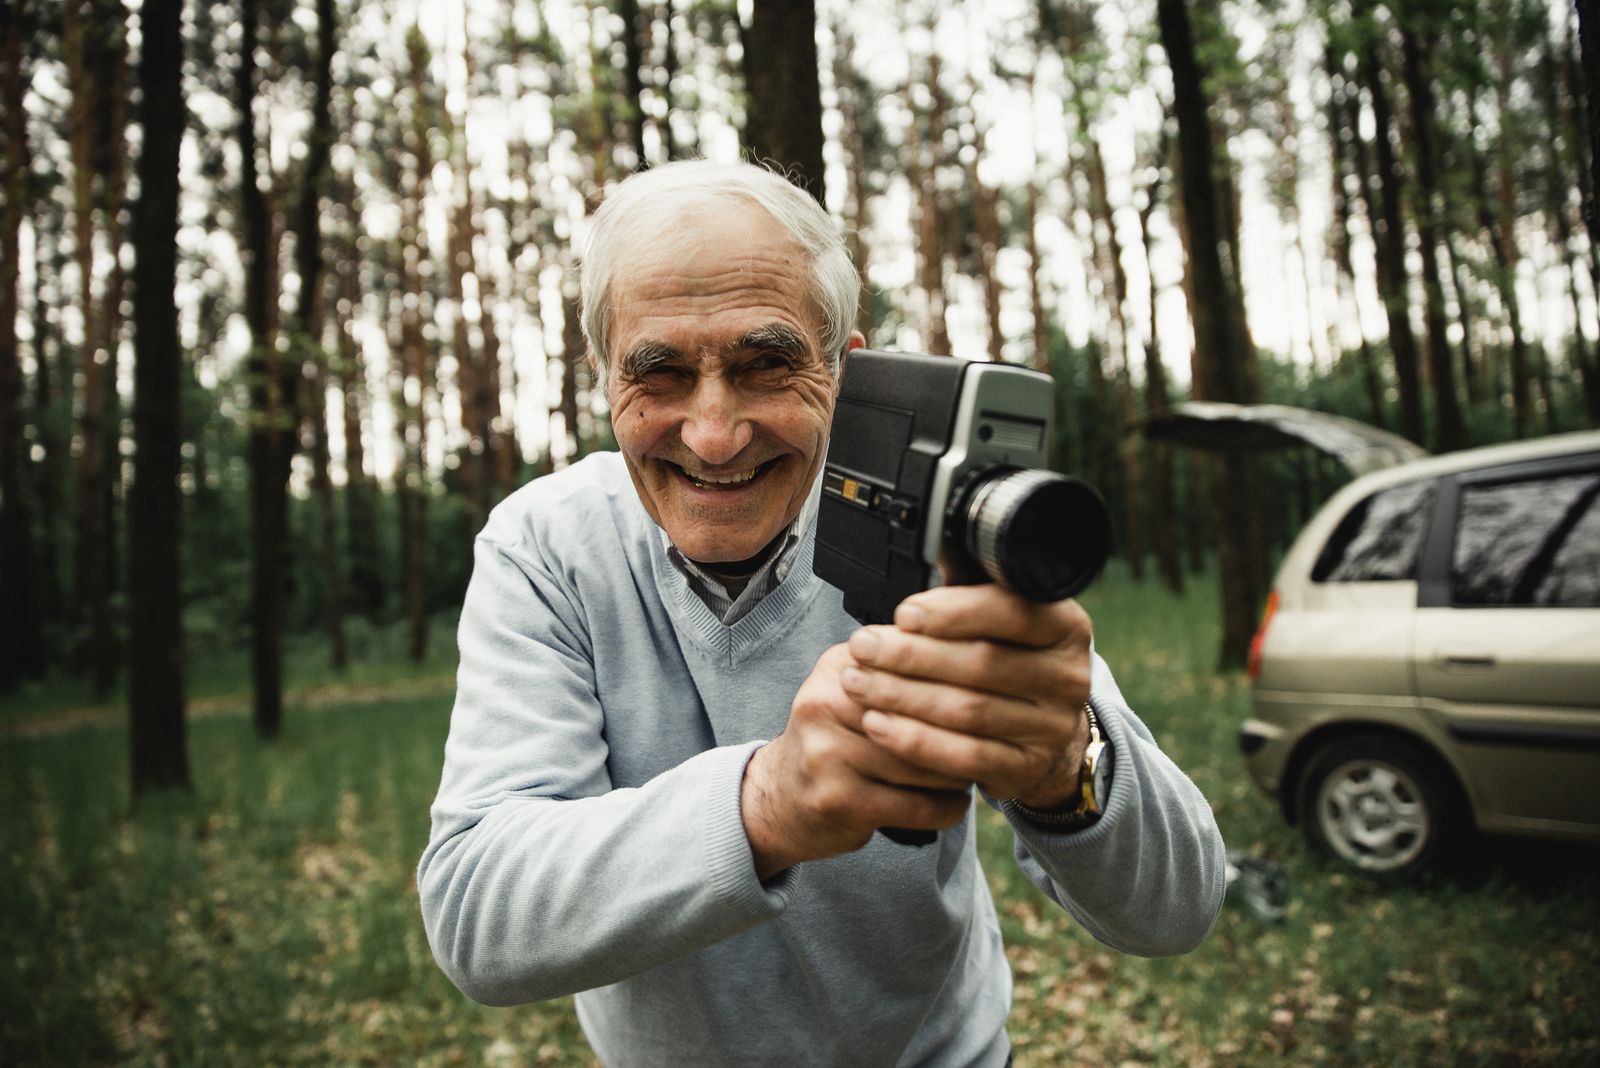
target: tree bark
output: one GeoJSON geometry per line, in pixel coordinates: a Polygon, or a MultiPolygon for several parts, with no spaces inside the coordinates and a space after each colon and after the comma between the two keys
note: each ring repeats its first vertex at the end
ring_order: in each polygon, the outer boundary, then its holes
{"type": "Polygon", "coordinates": [[[746,151],[756,159],[776,163],[790,179],[825,205],[822,118],[814,0],[754,0],[750,26],[740,25],[747,96],[744,141],[746,151]]]}
{"type": "MultiPolygon", "coordinates": [[[[1545,191],[1548,213],[1552,220],[1567,282],[1567,290],[1573,313],[1572,360],[1579,372],[1585,412],[1591,425],[1600,425],[1600,330],[1592,351],[1585,328],[1585,317],[1578,284],[1579,259],[1573,248],[1573,231],[1568,204],[1570,174],[1582,175],[1585,164],[1581,147],[1569,143],[1570,157],[1557,158],[1555,165],[1545,169],[1545,191]]],[[[1543,62],[1544,70],[1540,83],[1546,111],[1554,128],[1561,121],[1562,111],[1559,100],[1559,89],[1563,78],[1562,63],[1556,54],[1554,43],[1547,40],[1543,62]]],[[[1581,192],[1583,183],[1577,182],[1581,192]]]]}
{"type": "Polygon", "coordinates": [[[422,267],[427,252],[422,210],[433,162],[430,140],[432,110],[427,92],[427,50],[421,31],[414,26],[407,38],[411,95],[407,140],[411,164],[409,180],[401,198],[401,289],[400,330],[402,383],[404,474],[398,485],[402,527],[402,586],[409,631],[409,655],[414,662],[425,658],[428,638],[426,544],[429,485],[427,466],[428,399],[433,384],[428,348],[423,332],[424,310],[422,267]]]}
{"type": "Polygon", "coordinates": [[[663,98],[663,114],[657,125],[661,138],[664,158],[669,161],[679,158],[679,151],[672,128],[673,115],[675,108],[673,88],[679,64],[678,55],[674,39],[673,24],[675,16],[673,0],[664,0],[662,7],[663,63],[660,91],[663,98]]]}
{"type": "Polygon", "coordinates": [[[641,43],[642,33],[639,0],[617,0],[616,11],[623,24],[624,66],[623,70],[626,111],[635,170],[643,170],[649,166],[646,156],[644,135],[645,119],[643,104],[643,57],[641,43]]]}
{"type": "Polygon", "coordinates": [[[241,167],[241,216],[245,270],[245,318],[252,342],[247,367],[251,408],[248,457],[251,480],[252,713],[257,735],[268,740],[280,734],[282,718],[282,559],[286,522],[286,492],[277,476],[292,399],[283,395],[272,330],[275,265],[271,219],[266,196],[260,188],[254,110],[257,74],[255,55],[259,18],[259,0],[241,0],[239,65],[235,85],[241,167]]]}
{"type": "MultiPolygon", "coordinates": [[[[1387,427],[1381,383],[1376,360],[1362,326],[1355,294],[1355,280],[1351,247],[1351,207],[1345,177],[1353,172],[1359,184],[1368,180],[1350,157],[1349,143],[1359,140],[1359,116],[1353,100],[1354,88],[1343,75],[1333,49],[1325,51],[1325,65],[1330,87],[1328,119],[1332,165],[1333,249],[1341,309],[1354,321],[1360,374],[1368,407],[1369,420],[1377,427],[1387,427]]],[[[1339,339],[1339,360],[1344,361],[1349,347],[1341,329],[1339,339]]]]}
{"type": "MultiPolygon", "coordinates": [[[[1153,549],[1163,582],[1175,593],[1182,594],[1185,586],[1177,533],[1176,504],[1171,445],[1158,441],[1149,444],[1149,474],[1146,484],[1149,499],[1153,549]]],[[[1158,156],[1154,168],[1155,176],[1145,190],[1145,202],[1139,213],[1142,239],[1148,274],[1149,300],[1147,311],[1150,326],[1145,345],[1145,412],[1151,413],[1164,409],[1171,403],[1157,328],[1157,301],[1159,290],[1154,264],[1154,251],[1149,224],[1160,198],[1162,161],[1158,156]]]]}
{"type": "Polygon", "coordinates": [[[0,192],[5,197],[0,213],[0,557],[9,576],[8,594],[0,605],[0,693],[13,693],[25,676],[36,674],[42,662],[41,628],[31,513],[23,489],[22,384],[16,325],[20,299],[20,231],[25,209],[30,161],[24,100],[28,79],[25,23],[30,17],[26,0],[19,0],[0,9],[0,102],[5,113],[0,132],[0,192]]]}
{"type": "Polygon", "coordinates": [[[1002,362],[1004,337],[1000,321],[1002,286],[998,276],[997,263],[1002,240],[997,204],[997,192],[987,187],[977,175],[976,158],[971,170],[971,182],[984,302],[985,320],[987,328],[987,351],[989,359],[994,362],[1002,362]]]}
{"type": "Polygon", "coordinates": [[[839,138],[846,155],[847,181],[846,217],[848,221],[846,236],[851,257],[859,276],[856,328],[866,337],[870,338],[872,325],[871,288],[869,281],[870,251],[865,232],[871,223],[868,175],[871,166],[862,125],[867,111],[873,106],[873,101],[865,96],[866,86],[850,64],[856,47],[842,21],[835,25],[834,82],[842,124],[839,138]]]}
{"type": "Polygon", "coordinates": [[[911,102],[913,139],[921,129],[921,144],[906,144],[907,176],[916,204],[914,221],[918,283],[924,297],[924,347],[932,354],[949,354],[951,348],[946,319],[945,258],[944,238],[946,213],[936,177],[944,160],[944,136],[946,120],[946,101],[941,84],[941,63],[936,51],[927,58],[927,80],[930,102],[926,110],[911,102]]]}
{"type": "Polygon", "coordinates": [[[75,258],[79,277],[83,340],[79,353],[82,395],[79,431],[81,450],[75,485],[76,574],[75,589],[76,614],[86,631],[78,659],[86,666],[94,693],[103,698],[111,689],[119,660],[111,599],[115,576],[113,488],[116,446],[115,389],[116,336],[121,294],[120,240],[121,172],[125,132],[120,122],[126,102],[123,45],[126,13],[119,0],[68,0],[62,7],[63,52],[71,91],[69,142],[73,164],[73,204],[75,258]],[[112,264],[102,294],[96,298],[95,215],[102,213],[112,264]]]}
{"type": "Polygon", "coordinates": [[[1405,233],[1401,210],[1401,180],[1392,140],[1392,113],[1384,84],[1378,42],[1375,38],[1366,44],[1361,56],[1362,79],[1371,98],[1375,124],[1376,183],[1364,182],[1364,190],[1376,250],[1375,263],[1378,286],[1387,317],[1391,353],[1395,364],[1400,406],[1399,433],[1418,444],[1425,440],[1417,347],[1411,324],[1405,260],[1405,233]]]}
{"type": "MultiPolygon", "coordinates": [[[[1230,238],[1218,226],[1220,212],[1207,95],[1184,0],[1159,0],[1157,11],[1161,38],[1172,69],[1174,109],[1178,121],[1183,219],[1189,233],[1189,271],[1195,296],[1190,310],[1196,338],[1196,392],[1200,399],[1248,403],[1255,401],[1255,354],[1244,324],[1231,321],[1242,304],[1230,238]]],[[[1211,498],[1218,528],[1217,551],[1223,602],[1222,642],[1218,661],[1225,668],[1243,667],[1263,591],[1256,588],[1257,561],[1252,560],[1252,464],[1248,456],[1236,451],[1224,454],[1215,466],[1211,498]]]]}
{"type": "Polygon", "coordinates": [[[1586,102],[1588,165],[1587,169],[1588,185],[1583,212],[1593,255],[1600,260],[1600,202],[1596,202],[1600,189],[1600,0],[1575,0],[1578,18],[1583,86],[1586,102]]]}
{"type": "Polygon", "coordinates": [[[1438,260],[1439,224],[1435,202],[1438,191],[1437,167],[1433,127],[1434,99],[1426,45],[1415,28],[1406,25],[1401,31],[1404,79],[1407,86],[1416,159],[1417,218],[1423,273],[1430,376],[1434,401],[1434,445],[1438,452],[1456,451],[1465,445],[1465,427],[1456,388],[1453,358],[1448,343],[1444,291],[1438,260]]]}
{"type": "Polygon", "coordinates": [[[180,149],[186,116],[182,85],[181,0],[144,0],[141,10],[140,115],[143,138],[138,167],[140,192],[133,219],[136,262],[134,297],[135,356],[134,395],[135,477],[129,495],[129,604],[130,626],[129,711],[133,798],[157,788],[190,788],[184,717],[185,704],[180,545],[182,443],[181,358],[175,300],[180,149]]]}
{"type": "Polygon", "coordinates": [[[355,608],[369,619],[375,617],[383,607],[386,584],[380,572],[374,482],[365,469],[364,428],[368,391],[365,365],[354,334],[354,324],[361,301],[358,252],[355,236],[360,213],[353,200],[347,201],[349,223],[337,268],[342,296],[338,304],[338,374],[342,394],[346,476],[345,499],[347,557],[355,608]]]}

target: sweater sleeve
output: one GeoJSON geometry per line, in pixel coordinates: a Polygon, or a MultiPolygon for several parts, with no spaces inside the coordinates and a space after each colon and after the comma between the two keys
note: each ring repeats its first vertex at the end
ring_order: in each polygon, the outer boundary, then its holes
{"type": "Polygon", "coordinates": [[[1091,698],[1112,750],[1111,792],[1099,821],[1080,831],[1063,833],[1041,828],[1002,806],[1016,835],[1015,854],[1023,873],[1097,939],[1121,951],[1150,957],[1186,953],[1200,944],[1214,923],[1224,900],[1226,865],[1223,841],[1209,805],[1193,782],[1160,750],[1147,726],[1129,709],[1104,661],[1095,655],[1091,698]]]}
{"type": "Polygon", "coordinates": [[[739,812],[739,782],[755,744],[707,749],[635,788],[613,789],[607,769],[606,721],[596,696],[592,652],[581,612],[566,587],[527,552],[497,542],[480,536],[458,635],[461,661],[440,789],[431,811],[432,833],[419,865],[417,883],[429,943],[440,966],[465,994],[487,1004],[520,1004],[605,985],[713,944],[782,912],[789,889],[786,879],[758,882],[739,812]]]}

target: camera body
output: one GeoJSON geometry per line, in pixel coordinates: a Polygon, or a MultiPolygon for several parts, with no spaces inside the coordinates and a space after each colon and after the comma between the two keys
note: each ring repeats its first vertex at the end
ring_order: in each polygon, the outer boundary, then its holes
{"type": "Polygon", "coordinates": [[[1109,550],[1110,524],[1103,500],[1089,484],[1045,471],[1052,434],[1055,393],[1050,377],[1019,366],[951,357],[857,349],[846,357],[824,471],[814,563],[815,574],[842,590],[846,611],[863,623],[889,622],[902,599],[931,586],[995,581],[1032,600],[1046,602],[1073,595],[1094,580],[1109,550]]]}

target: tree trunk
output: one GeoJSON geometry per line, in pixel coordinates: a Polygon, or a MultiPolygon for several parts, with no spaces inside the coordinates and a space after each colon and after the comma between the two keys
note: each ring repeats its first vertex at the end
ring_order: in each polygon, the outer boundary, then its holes
{"type": "Polygon", "coordinates": [[[1520,438],[1528,436],[1531,418],[1530,362],[1521,322],[1520,305],[1515,292],[1515,278],[1517,254],[1513,235],[1506,228],[1507,218],[1496,211],[1488,190],[1485,164],[1479,152],[1470,151],[1474,185],[1473,190],[1479,223],[1488,239],[1495,258],[1494,285],[1508,316],[1511,337],[1510,362],[1511,389],[1514,437],[1520,438]]]}
{"type": "MultiPolygon", "coordinates": [[[[1171,446],[1164,441],[1149,444],[1149,476],[1147,482],[1153,545],[1158,569],[1164,582],[1171,591],[1180,594],[1184,593],[1184,578],[1177,537],[1176,505],[1171,446]]],[[[1145,412],[1152,413],[1169,407],[1170,400],[1157,327],[1157,300],[1159,293],[1149,224],[1160,197],[1162,160],[1158,157],[1153,168],[1155,176],[1146,188],[1146,201],[1140,212],[1141,235],[1148,272],[1149,300],[1147,311],[1150,326],[1145,345],[1145,412]]]]}
{"type": "Polygon", "coordinates": [[[427,254],[423,207],[433,162],[430,140],[432,125],[426,78],[427,63],[426,42],[415,26],[408,37],[410,110],[407,138],[411,165],[408,184],[401,197],[401,300],[400,325],[404,451],[404,477],[400,480],[403,592],[409,631],[409,654],[413,661],[425,659],[427,643],[426,562],[427,504],[430,493],[427,464],[428,400],[432,384],[428,346],[423,332],[424,310],[422,267],[427,254]]]}
{"type": "Polygon", "coordinates": [[[136,475],[129,494],[129,605],[130,627],[129,704],[132,796],[160,788],[190,788],[186,742],[180,546],[182,444],[181,359],[175,298],[180,147],[186,118],[182,86],[181,0],[144,0],[141,8],[140,107],[143,138],[138,167],[140,194],[134,209],[135,287],[135,392],[133,413],[136,475]]]}
{"type": "MultiPolygon", "coordinates": [[[[1242,305],[1237,274],[1224,266],[1236,262],[1231,251],[1234,240],[1219,228],[1219,191],[1214,169],[1213,138],[1204,83],[1184,0],[1158,0],[1158,20],[1173,79],[1173,106],[1178,121],[1183,219],[1189,233],[1189,269],[1195,298],[1190,309],[1195,328],[1197,376],[1195,386],[1200,399],[1248,403],[1255,401],[1254,353],[1244,324],[1231,321],[1242,305]]],[[[1254,629],[1262,591],[1256,589],[1257,564],[1249,558],[1252,545],[1252,463],[1247,455],[1231,450],[1215,464],[1211,498],[1218,528],[1218,555],[1223,605],[1221,667],[1242,667],[1254,629]]]]}
{"type": "MultiPolygon", "coordinates": [[[[38,475],[37,527],[48,534],[35,545],[36,565],[40,580],[37,586],[39,620],[50,627],[64,622],[67,600],[61,581],[58,539],[54,535],[63,511],[67,449],[62,428],[67,425],[66,413],[70,411],[71,378],[57,320],[51,311],[61,305],[61,281],[66,260],[60,237],[65,228],[60,208],[52,204],[34,205],[32,219],[35,236],[32,322],[33,326],[32,352],[34,356],[33,409],[39,446],[44,451],[38,475]],[[54,292],[47,288],[46,279],[54,279],[54,292]]],[[[40,637],[39,656],[32,669],[40,676],[49,668],[48,651],[40,637]]]]}
{"type": "Polygon", "coordinates": [[[1600,0],[1576,0],[1581,54],[1582,79],[1586,103],[1588,164],[1587,171],[1588,182],[1583,213],[1589,236],[1592,255],[1600,261],[1600,205],[1597,201],[1597,193],[1600,189],[1600,0]]]}
{"type": "Polygon", "coordinates": [[[950,354],[950,342],[946,320],[945,259],[945,211],[936,179],[944,157],[943,143],[946,117],[945,99],[940,83],[941,64],[936,52],[928,57],[927,82],[931,104],[925,110],[912,104],[912,139],[919,129],[924,130],[921,144],[906,144],[908,182],[915,200],[915,242],[919,285],[924,297],[924,345],[929,354],[950,354]]]}
{"type": "Polygon", "coordinates": [[[1446,272],[1450,277],[1457,301],[1457,318],[1462,334],[1460,346],[1460,366],[1462,374],[1462,383],[1469,407],[1482,399],[1483,389],[1478,359],[1475,355],[1474,330],[1478,309],[1463,269],[1463,261],[1452,230],[1448,228],[1442,236],[1448,266],[1446,272]]]}
{"type": "Polygon", "coordinates": [[[987,334],[987,351],[989,359],[994,362],[1002,362],[1004,337],[1000,321],[1002,289],[997,270],[997,262],[1002,239],[997,207],[997,193],[986,186],[978,176],[975,160],[971,170],[971,185],[974,207],[987,334]]]}
{"type": "Polygon", "coordinates": [[[1042,277],[1043,273],[1041,255],[1037,237],[1037,227],[1039,204],[1038,180],[1030,177],[1026,191],[1027,215],[1025,237],[1025,245],[1029,261],[1028,275],[1030,308],[1032,323],[1031,350],[1031,364],[1034,369],[1049,373],[1049,363],[1048,321],[1046,316],[1042,277]]]}
{"type": "Polygon", "coordinates": [[[20,231],[25,209],[30,161],[24,100],[27,84],[27,0],[19,0],[0,9],[0,101],[5,115],[0,127],[0,192],[5,198],[0,210],[0,557],[9,576],[8,594],[0,605],[0,693],[13,693],[25,676],[36,674],[42,661],[41,624],[31,518],[23,489],[22,384],[16,325],[20,299],[20,231]]]}
{"type": "Polygon", "coordinates": [[[582,452],[582,443],[579,431],[579,372],[586,355],[586,349],[581,327],[579,298],[575,286],[569,286],[563,288],[563,345],[561,386],[555,413],[560,416],[561,432],[566,443],[563,456],[558,460],[553,447],[551,458],[553,463],[563,466],[579,458],[582,452]]]}
{"type": "MultiPolygon", "coordinates": [[[[1347,141],[1359,141],[1358,112],[1354,104],[1353,86],[1344,78],[1333,49],[1325,51],[1325,65],[1330,87],[1328,118],[1332,164],[1333,246],[1341,316],[1354,323],[1360,372],[1371,424],[1381,428],[1387,427],[1381,383],[1376,360],[1360,320],[1351,248],[1351,208],[1345,178],[1353,170],[1347,141]]],[[[1339,337],[1339,359],[1343,362],[1349,347],[1341,329],[1339,337]]],[[[1368,181],[1361,169],[1355,171],[1358,182],[1368,181]]]]}
{"type": "MultiPolygon", "coordinates": [[[[1585,316],[1578,283],[1579,262],[1573,248],[1573,235],[1568,206],[1569,174],[1582,175],[1584,163],[1582,148],[1571,144],[1571,157],[1564,160],[1557,158],[1555,165],[1545,169],[1545,191],[1548,213],[1552,220],[1567,282],[1568,297],[1573,311],[1572,361],[1579,373],[1585,411],[1590,425],[1600,425],[1600,332],[1597,332],[1595,348],[1591,351],[1585,327],[1585,316]]],[[[1554,43],[1547,40],[1544,58],[1544,76],[1540,79],[1545,108],[1553,127],[1560,121],[1559,87],[1562,79],[1561,60],[1556,56],[1554,43]]]]}
{"type": "MultiPolygon", "coordinates": [[[[1135,411],[1131,378],[1131,334],[1126,315],[1127,279],[1109,197],[1109,187],[1100,146],[1089,128],[1089,113],[1079,104],[1080,129],[1086,145],[1087,167],[1094,232],[1094,265],[1110,298],[1117,356],[1116,377],[1116,419],[1111,439],[1121,440],[1121,430],[1130,425],[1135,411]]],[[[1121,467],[1124,509],[1123,550],[1133,580],[1142,582],[1144,570],[1144,533],[1141,453],[1136,442],[1113,446],[1121,467]]]]}
{"type": "Polygon", "coordinates": [[[280,734],[282,718],[282,559],[286,522],[286,495],[277,475],[280,453],[285,450],[286,398],[282,396],[272,334],[275,264],[269,208],[258,178],[257,139],[254,115],[259,0],[241,0],[239,65],[235,89],[241,159],[241,215],[245,269],[245,318],[252,342],[247,367],[251,407],[248,455],[251,478],[251,571],[253,721],[257,735],[268,740],[280,734]]]}
{"type": "Polygon", "coordinates": [[[825,204],[824,185],[822,113],[816,41],[814,0],[753,0],[750,27],[741,26],[747,94],[744,146],[754,159],[773,162],[820,203],[825,204]]]}
{"type": "Polygon", "coordinates": [[[337,508],[329,469],[330,457],[327,399],[329,380],[327,352],[319,345],[313,345],[310,350],[312,376],[306,383],[307,401],[305,405],[311,438],[312,485],[319,511],[319,561],[323,575],[323,608],[329,641],[330,665],[341,672],[348,664],[348,652],[343,621],[345,610],[344,576],[340,563],[337,508]]]}
{"type": "Polygon", "coordinates": [[[648,167],[644,140],[645,118],[642,100],[643,92],[643,67],[641,15],[638,0],[617,0],[616,11],[623,24],[624,66],[623,70],[626,117],[634,159],[634,170],[642,170],[648,167]]]}
{"type": "Polygon", "coordinates": [[[356,609],[371,620],[383,608],[386,585],[379,567],[379,544],[375,506],[376,486],[366,470],[363,435],[368,387],[364,362],[352,328],[361,302],[357,258],[359,254],[354,235],[360,214],[353,204],[349,209],[350,229],[341,245],[345,253],[337,264],[342,296],[339,306],[339,355],[338,374],[342,394],[346,481],[345,498],[347,559],[350,563],[350,582],[356,609]]]}
{"type": "Polygon", "coordinates": [[[119,172],[125,132],[115,119],[125,105],[122,40],[127,15],[117,0],[70,0],[62,6],[63,51],[71,94],[68,137],[73,163],[74,246],[79,278],[83,341],[78,358],[83,390],[79,427],[80,457],[76,480],[76,615],[86,630],[78,659],[87,669],[94,693],[103,698],[111,689],[118,661],[111,600],[115,569],[112,503],[116,444],[115,393],[115,326],[120,295],[120,224],[116,218],[123,184],[112,180],[112,171],[119,172]],[[95,293],[95,214],[103,209],[113,265],[99,300],[95,293]]]}
{"type": "Polygon", "coordinates": [[[672,121],[675,108],[673,86],[679,64],[677,51],[674,39],[673,24],[675,15],[673,0],[663,0],[661,17],[663,45],[662,79],[660,89],[663,100],[663,113],[657,125],[662,141],[662,149],[665,160],[670,161],[679,158],[678,149],[672,129],[672,121]]]}
{"type": "Polygon", "coordinates": [[[869,279],[870,252],[865,233],[870,225],[870,198],[867,180],[871,162],[868,158],[862,126],[863,112],[872,107],[875,101],[863,96],[867,88],[851,66],[855,45],[841,21],[835,27],[834,80],[842,126],[839,138],[845,153],[848,179],[846,189],[846,237],[851,257],[860,278],[856,327],[866,337],[871,338],[872,321],[871,290],[869,279]]]}
{"type": "MultiPolygon", "coordinates": [[[[1416,340],[1411,326],[1405,257],[1405,234],[1401,211],[1401,180],[1392,142],[1392,115],[1376,38],[1367,44],[1361,56],[1362,77],[1371,98],[1375,125],[1376,184],[1365,180],[1363,187],[1376,250],[1375,259],[1377,282],[1388,321],[1390,349],[1395,366],[1400,405],[1399,433],[1418,444],[1425,440],[1416,340]]],[[[1357,135],[1358,151],[1364,153],[1363,140],[1357,135]]]]}
{"type": "Polygon", "coordinates": [[[1456,451],[1466,444],[1462,412],[1456,390],[1453,357],[1448,344],[1444,289],[1438,262],[1439,226],[1436,204],[1438,180],[1433,128],[1435,104],[1425,45],[1411,26],[1401,30],[1404,78],[1408,92],[1416,157],[1417,217],[1424,286],[1430,376],[1434,400],[1434,441],[1436,452],[1456,451]]]}

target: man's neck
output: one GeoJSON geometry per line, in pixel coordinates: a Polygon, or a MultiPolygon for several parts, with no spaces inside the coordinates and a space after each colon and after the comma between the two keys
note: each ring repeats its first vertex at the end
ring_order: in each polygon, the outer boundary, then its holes
{"type": "Polygon", "coordinates": [[[723,584],[731,597],[737,598],[751,578],[772,555],[784,540],[789,531],[785,530],[780,533],[755,554],[743,560],[711,563],[691,561],[695,567],[723,584]]]}

